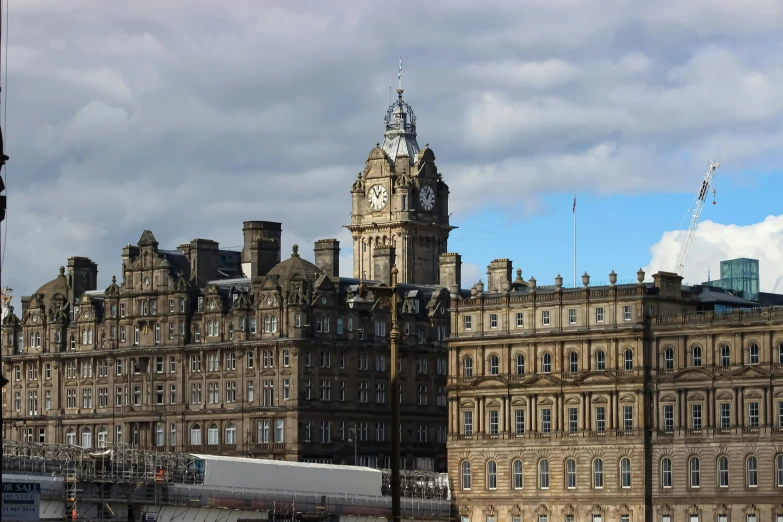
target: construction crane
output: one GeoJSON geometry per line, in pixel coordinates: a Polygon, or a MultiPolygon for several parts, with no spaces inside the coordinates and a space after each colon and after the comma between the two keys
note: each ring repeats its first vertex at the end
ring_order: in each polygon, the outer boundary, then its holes
{"type": "MultiPolygon", "coordinates": [[[[697,195],[688,211],[691,215],[690,223],[688,229],[685,242],[682,247],[678,257],[677,266],[677,274],[682,276],[696,228],[700,220],[704,205],[710,189],[715,171],[720,165],[716,162],[710,161],[709,169],[705,175],[697,195]]],[[[713,195],[715,195],[715,189],[713,188],[713,195]]],[[[712,203],[715,204],[715,198],[712,203]]]]}

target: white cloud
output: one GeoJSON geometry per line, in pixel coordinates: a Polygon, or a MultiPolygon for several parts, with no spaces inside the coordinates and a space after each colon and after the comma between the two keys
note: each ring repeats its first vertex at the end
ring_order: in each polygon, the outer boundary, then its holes
{"type": "MultiPolygon", "coordinates": [[[[686,283],[697,284],[707,280],[707,272],[709,267],[713,279],[719,278],[719,265],[721,261],[744,257],[759,260],[760,282],[760,290],[766,292],[783,293],[783,279],[780,268],[783,264],[783,215],[767,217],[763,222],[745,226],[719,224],[711,221],[704,221],[697,227],[683,275],[686,283]]],[[[686,231],[670,231],[663,234],[661,240],[652,246],[650,250],[652,257],[650,263],[643,269],[649,274],[659,271],[675,271],[679,253],[686,238],[686,231]]]]}
{"type": "MultiPolygon", "coordinates": [[[[777,0],[753,0],[740,6],[720,0],[664,0],[644,5],[623,0],[565,1],[405,2],[399,11],[413,14],[401,26],[366,2],[346,0],[338,4],[271,1],[233,0],[230,9],[209,0],[145,0],[107,5],[99,0],[28,0],[11,4],[9,54],[8,125],[3,129],[9,154],[9,231],[4,279],[24,296],[52,277],[70,255],[88,255],[100,263],[102,285],[119,266],[120,248],[149,227],[168,248],[196,237],[211,237],[230,247],[240,243],[242,220],[263,219],[283,222],[285,255],[294,240],[304,247],[318,237],[343,237],[343,259],[349,255],[350,240],[340,227],[349,221],[351,184],[374,143],[380,141],[389,85],[395,85],[397,57],[404,56],[405,96],[417,112],[420,144],[431,143],[450,190],[455,222],[488,206],[505,210],[513,218],[542,210],[542,194],[570,191],[616,194],[649,190],[651,178],[658,190],[693,190],[708,159],[722,161],[722,176],[737,175],[732,165],[781,164],[783,107],[783,65],[781,61],[783,6],[777,0]]],[[[484,270],[465,265],[465,285],[476,283],[484,270]]]]}

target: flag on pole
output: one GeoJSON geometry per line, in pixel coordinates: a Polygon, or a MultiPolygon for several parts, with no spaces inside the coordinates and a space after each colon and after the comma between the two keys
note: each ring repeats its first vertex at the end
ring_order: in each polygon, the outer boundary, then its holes
{"type": "Polygon", "coordinates": [[[574,195],[573,205],[572,209],[572,213],[575,213],[576,205],[576,196],[574,195]]]}

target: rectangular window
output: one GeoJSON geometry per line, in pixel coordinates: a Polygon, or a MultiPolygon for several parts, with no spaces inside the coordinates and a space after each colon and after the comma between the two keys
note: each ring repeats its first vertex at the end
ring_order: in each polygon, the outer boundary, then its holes
{"type": "Polygon", "coordinates": [[[701,430],[701,404],[691,404],[691,429],[697,430],[701,430]]]}
{"type": "Polygon", "coordinates": [[[525,410],[521,409],[517,409],[519,410],[515,410],[515,432],[518,434],[524,434],[525,430],[525,410]]]}
{"type": "Polygon", "coordinates": [[[550,324],[550,312],[548,311],[542,311],[542,325],[547,326],[551,325],[550,324]]]}
{"type": "Polygon", "coordinates": [[[721,429],[729,429],[731,421],[730,418],[730,403],[720,403],[720,423],[721,429]]]}
{"type": "Polygon", "coordinates": [[[573,325],[576,324],[576,310],[574,309],[569,309],[568,312],[569,320],[569,324],[573,325]]]}
{"type": "Polygon", "coordinates": [[[468,331],[471,330],[472,326],[472,317],[470,316],[464,316],[463,320],[464,322],[464,329],[468,331]]]}
{"type": "Polygon", "coordinates": [[[568,408],[568,420],[569,432],[576,432],[578,429],[578,408],[568,408]]]}
{"type": "Polygon", "coordinates": [[[285,442],[284,431],[284,419],[275,419],[275,442],[280,443],[285,442]]]}
{"type": "Polygon", "coordinates": [[[463,434],[466,436],[472,436],[473,426],[473,411],[464,411],[463,414],[463,434]]]}
{"type": "Polygon", "coordinates": [[[289,400],[290,398],[290,380],[288,379],[284,379],[283,382],[283,400],[289,400]]]}
{"type": "Polygon", "coordinates": [[[542,432],[547,433],[551,432],[551,411],[548,407],[541,410],[542,432]]]}
{"type": "Polygon", "coordinates": [[[336,333],[339,335],[343,334],[343,319],[341,318],[337,318],[336,323],[336,333]]]}
{"type": "Polygon", "coordinates": [[[633,406],[623,406],[623,426],[625,431],[633,431],[633,406]]]}
{"type": "Polygon", "coordinates": [[[781,401],[777,403],[778,407],[778,427],[783,428],[783,401],[781,401]]]}
{"type": "Polygon", "coordinates": [[[499,430],[499,412],[496,410],[489,410],[489,433],[492,435],[497,435],[499,430]]]}
{"type": "Polygon", "coordinates": [[[759,402],[752,402],[748,404],[749,408],[749,427],[759,427],[759,402]]]}
{"type": "Polygon", "coordinates": [[[603,323],[604,321],[604,308],[602,307],[597,307],[595,310],[596,323],[603,323]]]}
{"type": "Polygon", "coordinates": [[[524,327],[524,316],[522,312],[517,312],[516,315],[516,325],[519,329],[520,328],[524,327]]]}
{"type": "Polygon", "coordinates": [[[605,431],[605,407],[596,407],[595,411],[596,419],[596,428],[595,426],[596,431],[602,432],[605,431]]]}
{"type": "Polygon", "coordinates": [[[497,314],[490,314],[490,328],[492,329],[496,329],[497,327],[497,314]]]}
{"type": "Polygon", "coordinates": [[[674,408],[671,404],[667,404],[663,406],[663,427],[664,431],[672,431],[674,428],[674,408]]]}
{"type": "Polygon", "coordinates": [[[631,307],[630,305],[626,305],[624,306],[623,307],[623,320],[626,321],[631,321],[632,317],[631,312],[631,307]]]}

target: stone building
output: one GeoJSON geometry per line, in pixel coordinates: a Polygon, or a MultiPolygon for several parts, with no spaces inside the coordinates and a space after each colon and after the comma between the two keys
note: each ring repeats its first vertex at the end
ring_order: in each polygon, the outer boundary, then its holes
{"type": "Polygon", "coordinates": [[[449,470],[460,516],[464,521],[739,522],[783,521],[783,308],[763,308],[721,290],[699,286],[684,287],[676,274],[660,272],[649,283],[640,269],[636,283],[619,284],[613,272],[608,285],[592,286],[586,273],[581,288],[565,288],[559,275],[554,286],[538,287],[534,278],[523,282],[520,269],[512,281],[510,260],[500,259],[489,264],[487,289],[481,281],[468,292],[451,292],[451,337],[449,341],[449,470]]]}
{"type": "Polygon", "coordinates": [[[390,467],[391,446],[389,360],[390,310],[373,297],[373,286],[388,282],[394,262],[401,266],[399,315],[401,332],[401,446],[405,469],[445,470],[448,290],[437,287],[438,254],[445,252],[448,233],[448,188],[437,173],[432,150],[416,145],[415,115],[400,97],[388,110],[384,146],[374,148],[351,191],[355,278],[339,276],[339,243],[332,238],[314,243],[314,264],[300,257],[296,245],[289,259],[281,261],[281,223],[245,221],[243,251],[221,250],[216,241],[201,239],[164,251],[150,231],[144,231],[137,244],[123,248],[121,274],[104,291],[97,288],[97,265],[85,257],[72,257],[56,277],[22,300],[21,316],[5,305],[2,328],[3,369],[11,382],[3,389],[6,418],[3,437],[99,448],[114,440],[149,448],[323,462],[352,462],[375,467],[390,467]]]}

